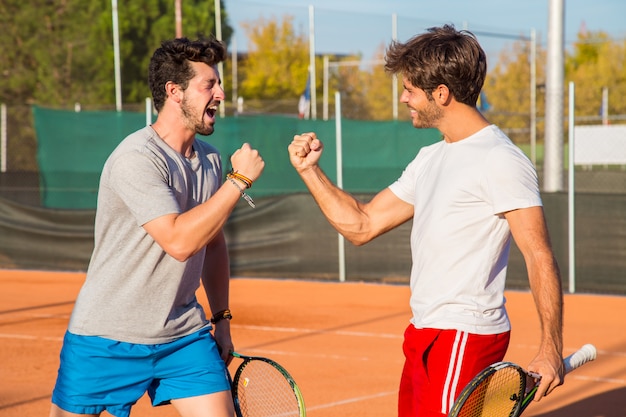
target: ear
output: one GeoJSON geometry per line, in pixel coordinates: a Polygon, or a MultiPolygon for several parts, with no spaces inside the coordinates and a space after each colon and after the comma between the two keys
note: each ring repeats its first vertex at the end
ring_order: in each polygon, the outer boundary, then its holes
{"type": "Polygon", "coordinates": [[[182,102],[183,92],[183,91],[179,85],[171,81],[168,81],[165,86],[166,95],[168,99],[171,99],[178,103],[182,102]]]}
{"type": "Polygon", "coordinates": [[[451,94],[449,89],[448,88],[445,84],[441,84],[433,91],[432,95],[434,99],[438,104],[443,105],[447,104],[451,98],[451,94]]]}

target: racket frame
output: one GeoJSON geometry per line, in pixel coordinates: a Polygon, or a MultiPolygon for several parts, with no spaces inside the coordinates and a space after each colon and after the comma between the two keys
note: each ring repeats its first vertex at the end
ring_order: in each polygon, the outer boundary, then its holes
{"type": "Polygon", "coordinates": [[[238,391],[239,381],[244,369],[253,361],[261,361],[266,363],[275,368],[283,376],[290,386],[297,401],[299,410],[299,417],[306,417],[306,410],[303,396],[300,389],[291,375],[282,365],[271,359],[265,357],[244,355],[236,352],[231,352],[231,355],[236,358],[243,360],[243,361],[237,368],[231,382],[231,392],[237,417],[243,417],[240,407],[240,402],[238,396],[238,391]]]}
{"type": "MultiPolygon", "coordinates": [[[[484,369],[469,382],[460,393],[448,414],[448,417],[457,417],[459,412],[465,404],[477,387],[490,378],[497,372],[501,371],[506,368],[511,368],[519,374],[520,380],[520,387],[518,393],[514,395],[518,398],[512,398],[511,401],[516,401],[509,416],[516,416],[523,410],[522,407],[528,396],[524,396],[526,388],[526,380],[527,374],[519,365],[509,362],[496,362],[484,369]]],[[[532,395],[534,396],[534,390],[532,395]]]]}
{"type": "MultiPolygon", "coordinates": [[[[510,362],[498,362],[486,368],[470,381],[466,387],[460,393],[447,417],[457,417],[460,410],[474,390],[482,381],[504,367],[512,367],[516,368],[522,377],[521,382],[521,388],[520,392],[524,394],[521,399],[510,414],[510,417],[518,417],[528,406],[533,400],[537,390],[541,376],[533,372],[528,372],[519,366],[510,362]],[[529,377],[535,380],[535,384],[526,393],[526,383],[529,377]]],[[[585,344],[575,352],[563,359],[565,374],[567,374],[586,363],[595,360],[598,352],[593,344],[585,344]]]]}

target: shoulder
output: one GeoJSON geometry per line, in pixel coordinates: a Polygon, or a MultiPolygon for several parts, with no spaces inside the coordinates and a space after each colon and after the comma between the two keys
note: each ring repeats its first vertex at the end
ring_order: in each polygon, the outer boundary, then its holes
{"type": "Polygon", "coordinates": [[[162,168],[166,165],[165,158],[167,151],[150,126],[145,127],[132,133],[122,140],[110,155],[105,164],[104,170],[117,171],[121,171],[121,175],[132,174],[154,168],[156,165],[162,168]]]}
{"type": "Polygon", "coordinates": [[[531,161],[521,148],[511,141],[511,139],[495,125],[491,125],[486,133],[489,137],[490,144],[489,147],[489,151],[487,157],[491,162],[496,163],[500,161],[509,161],[514,160],[524,164],[532,165],[531,161]]]}

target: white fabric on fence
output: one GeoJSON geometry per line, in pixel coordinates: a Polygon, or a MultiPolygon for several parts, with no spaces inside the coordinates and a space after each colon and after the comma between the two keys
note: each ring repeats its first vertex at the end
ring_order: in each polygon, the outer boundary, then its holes
{"type": "Polygon", "coordinates": [[[626,164],[626,125],[584,125],[575,127],[574,154],[574,163],[578,165],[622,165],[626,164]]]}

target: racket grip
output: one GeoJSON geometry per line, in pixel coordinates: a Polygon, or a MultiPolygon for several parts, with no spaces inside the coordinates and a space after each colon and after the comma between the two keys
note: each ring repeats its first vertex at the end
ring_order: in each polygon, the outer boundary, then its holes
{"type": "Polygon", "coordinates": [[[568,373],[577,368],[590,361],[596,359],[597,352],[595,346],[591,344],[586,344],[577,351],[565,358],[564,357],[565,373],[568,373]]]}

